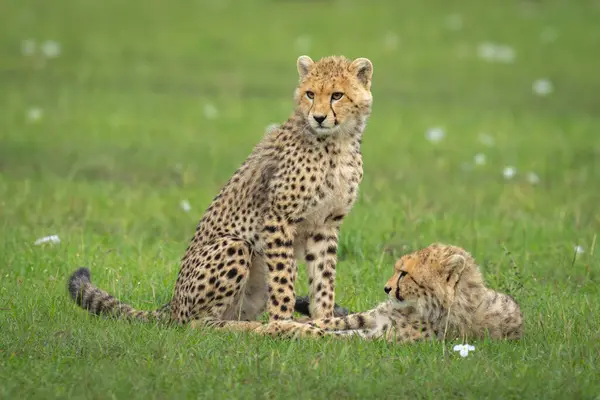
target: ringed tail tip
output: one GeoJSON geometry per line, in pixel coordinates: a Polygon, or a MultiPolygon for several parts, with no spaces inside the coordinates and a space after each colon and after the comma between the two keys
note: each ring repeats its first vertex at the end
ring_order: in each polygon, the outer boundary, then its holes
{"type": "Polygon", "coordinates": [[[68,281],[68,289],[71,296],[78,304],[81,304],[82,298],[82,294],[81,289],[83,284],[91,282],[91,277],[90,270],[85,267],[81,267],[73,272],[68,281]]]}

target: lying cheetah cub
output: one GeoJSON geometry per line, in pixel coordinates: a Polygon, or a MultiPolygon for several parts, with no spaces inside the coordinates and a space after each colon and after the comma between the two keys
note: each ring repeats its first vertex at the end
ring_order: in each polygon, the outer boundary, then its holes
{"type": "MultiPolygon", "coordinates": [[[[336,335],[341,336],[357,335],[368,339],[381,338],[396,342],[410,342],[424,339],[448,337],[481,338],[488,334],[493,339],[519,339],[523,331],[523,321],[519,305],[509,296],[495,291],[486,287],[479,269],[471,255],[463,249],[451,245],[433,244],[423,249],[404,256],[396,262],[394,275],[389,279],[384,289],[390,299],[372,310],[341,317],[312,320],[305,324],[295,321],[277,321],[265,325],[255,324],[253,329],[259,333],[283,337],[336,335]]],[[[297,310],[306,312],[301,300],[297,305],[297,310]]],[[[344,313],[341,307],[336,313],[344,313]]]]}
{"type": "Polygon", "coordinates": [[[296,62],[300,80],[295,92],[296,110],[284,124],[270,130],[215,198],[198,224],[195,234],[184,255],[171,302],[157,311],[138,311],[114,298],[91,283],[89,270],[82,268],[75,272],[69,280],[69,290],[72,297],[79,305],[93,313],[140,319],[156,318],[183,324],[205,318],[221,321],[254,320],[266,307],[270,320],[286,320],[292,317],[295,301],[296,257],[305,258],[308,274],[311,315],[318,317],[333,317],[336,257],[338,246],[338,233],[343,220],[354,204],[362,176],[361,137],[371,111],[372,97],[370,90],[373,67],[369,59],[359,58],[352,61],[343,57],[327,57],[315,62],[307,56],[300,56],[296,62]]]}

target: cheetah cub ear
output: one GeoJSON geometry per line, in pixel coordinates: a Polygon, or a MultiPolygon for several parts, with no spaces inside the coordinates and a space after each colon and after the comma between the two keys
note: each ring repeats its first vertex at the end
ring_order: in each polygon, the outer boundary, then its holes
{"type": "Polygon", "coordinates": [[[357,58],[350,64],[349,69],[358,79],[365,87],[368,90],[370,90],[371,83],[373,71],[373,66],[370,60],[366,58],[357,58]]]}
{"type": "Polygon", "coordinates": [[[442,270],[442,274],[445,274],[447,283],[450,287],[454,288],[458,282],[466,266],[466,260],[463,256],[458,254],[454,254],[446,258],[441,262],[442,270]]]}
{"type": "Polygon", "coordinates": [[[297,60],[297,69],[299,74],[300,80],[304,79],[304,78],[309,72],[311,68],[314,64],[314,62],[309,56],[303,55],[304,56],[300,56],[297,60]]]}

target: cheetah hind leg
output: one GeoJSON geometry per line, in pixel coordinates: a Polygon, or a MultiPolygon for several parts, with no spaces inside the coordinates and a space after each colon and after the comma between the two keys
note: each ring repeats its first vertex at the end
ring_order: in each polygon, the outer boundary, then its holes
{"type": "Polygon", "coordinates": [[[185,324],[203,317],[210,317],[220,320],[228,320],[233,319],[237,316],[250,274],[251,250],[244,241],[233,238],[222,238],[208,243],[202,250],[201,257],[186,260],[176,286],[174,298],[175,315],[180,323],[185,324]]]}

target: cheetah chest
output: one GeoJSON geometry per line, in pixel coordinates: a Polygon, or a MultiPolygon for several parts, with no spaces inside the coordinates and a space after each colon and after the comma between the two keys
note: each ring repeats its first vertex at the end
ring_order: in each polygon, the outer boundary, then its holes
{"type": "Polygon", "coordinates": [[[332,157],[329,161],[329,166],[322,182],[317,189],[315,197],[312,203],[312,207],[308,210],[306,218],[307,222],[312,225],[319,225],[325,222],[326,218],[341,216],[347,214],[352,206],[357,196],[358,188],[360,182],[362,178],[362,166],[360,154],[347,153],[343,153],[337,157],[332,157]]]}

